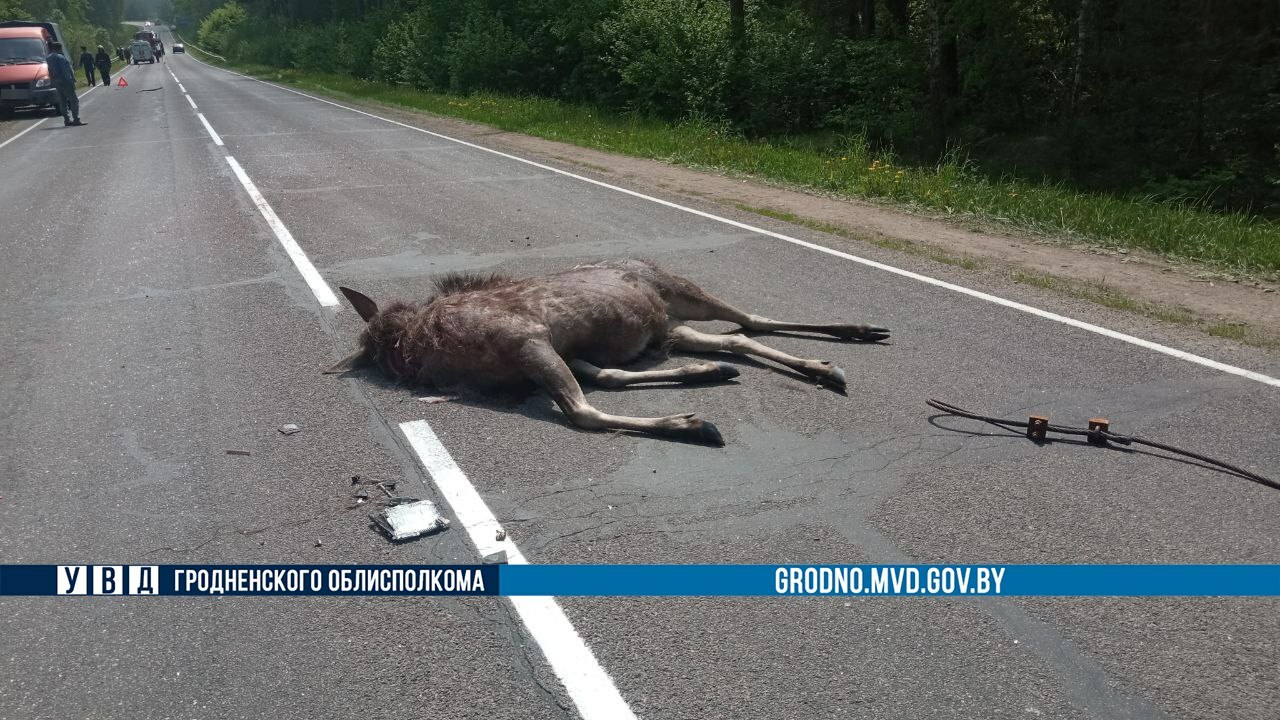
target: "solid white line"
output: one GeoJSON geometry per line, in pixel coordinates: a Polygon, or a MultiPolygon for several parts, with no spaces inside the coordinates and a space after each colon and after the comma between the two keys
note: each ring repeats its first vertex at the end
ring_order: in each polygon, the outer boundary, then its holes
{"type": "Polygon", "coordinates": [[[187,92],[181,83],[178,83],[178,86],[181,92],[185,93],[187,92]]]}
{"type": "Polygon", "coordinates": [[[184,95],[184,97],[189,103],[193,110],[198,109],[196,104],[190,95],[184,95]]]}
{"type": "Polygon", "coordinates": [[[208,122],[202,113],[197,112],[197,116],[217,146],[222,146],[224,145],[223,141],[208,122]]]}
{"type": "MultiPolygon", "coordinates": [[[[634,714],[607,673],[568,619],[554,597],[507,597],[573,701],[581,717],[587,720],[634,720],[634,714]]],[[[527,560],[510,539],[496,540],[496,533],[502,527],[426,421],[418,420],[399,425],[441,494],[453,510],[482,557],[505,549],[509,564],[526,564],[527,560]]]]}
{"type": "Polygon", "coordinates": [[[286,251],[322,306],[333,307],[338,305],[338,299],[297,243],[288,229],[278,217],[265,198],[256,187],[236,160],[228,154],[226,160],[286,251]]]}
{"type": "MultiPolygon", "coordinates": [[[[16,140],[45,122],[48,118],[42,118],[29,126],[4,142],[0,143],[0,148],[4,147],[16,140]]],[[[93,85],[87,90],[76,97],[81,98],[99,87],[98,85],[93,85]]]]}
{"type": "Polygon", "coordinates": [[[1140,347],[1223,372],[1279,388],[1280,378],[1234,366],[1097,325],[1047,311],[1035,307],[844,252],[675,203],[459,139],[397,121],[290,88],[203,63],[209,67],[256,81],[269,86],[415,131],[602,187],[708,219],[918,281],[1140,347]]]}

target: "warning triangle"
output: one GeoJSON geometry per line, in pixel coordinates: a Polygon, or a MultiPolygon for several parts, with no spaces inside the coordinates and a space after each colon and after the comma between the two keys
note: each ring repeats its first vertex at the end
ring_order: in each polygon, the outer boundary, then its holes
{"type": "Polygon", "coordinates": [[[118,87],[127,87],[128,83],[127,82],[123,76],[120,76],[119,79],[118,83],[118,87]]]}

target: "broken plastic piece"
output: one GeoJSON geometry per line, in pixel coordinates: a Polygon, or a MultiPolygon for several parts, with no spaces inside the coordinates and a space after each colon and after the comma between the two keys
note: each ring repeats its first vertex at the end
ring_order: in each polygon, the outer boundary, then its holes
{"type": "Polygon", "coordinates": [[[495,541],[502,541],[506,539],[507,535],[505,529],[497,529],[495,536],[495,541]]]}
{"type": "Polygon", "coordinates": [[[434,502],[427,500],[421,500],[416,502],[396,505],[370,517],[393,541],[402,541],[446,529],[450,522],[440,514],[434,502]]]}
{"type": "Polygon", "coordinates": [[[508,558],[506,549],[502,549],[484,556],[482,559],[482,564],[508,564],[508,558]]]}
{"type": "Polygon", "coordinates": [[[458,399],[458,396],[454,395],[447,396],[431,396],[419,397],[417,401],[429,404],[438,404],[453,401],[458,399]]]}
{"type": "Polygon", "coordinates": [[[295,434],[301,431],[301,429],[298,425],[290,423],[283,425],[279,428],[279,432],[285,435],[290,435],[295,434]]]}
{"type": "Polygon", "coordinates": [[[226,450],[226,454],[231,455],[244,456],[248,456],[251,454],[249,451],[239,450],[234,450],[230,449],[226,450]]]}

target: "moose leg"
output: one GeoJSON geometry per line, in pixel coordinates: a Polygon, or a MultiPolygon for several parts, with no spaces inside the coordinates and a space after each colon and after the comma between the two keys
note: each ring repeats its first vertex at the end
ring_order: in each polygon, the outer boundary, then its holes
{"type": "Polygon", "coordinates": [[[828,361],[802,359],[772,348],[744,335],[714,335],[698,331],[684,325],[675,325],[669,331],[668,338],[672,343],[674,349],[695,352],[713,352],[720,351],[743,355],[752,355],[774,361],[805,375],[841,389],[846,385],[845,372],[828,361]]]}
{"type": "Polygon", "coordinates": [[[698,441],[723,446],[722,436],[712,423],[701,420],[691,413],[657,418],[643,418],[612,415],[601,412],[588,403],[570,368],[546,340],[533,340],[526,344],[521,358],[526,376],[547,391],[571,422],[578,427],[590,430],[621,429],[698,441]]]}
{"type": "Polygon", "coordinates": [[[687,365],[673,369],[642,371],[629,371],[617,369],[603,369],[579,359],[575,359],[569,363],[570,370],[579,378],[607,388],[618,388],[641,383],[666,382],[688,383],[711,382],[729,379],[739,375],[738,369],[731,365],[721,362],[710,362],[687,365]]]}
{"type": "Polygon", "coordinates": [[[890,331],[884,327],[862,324],[822,324],[783,322],[744,312],[707,293],[688,281],[673,275],[668,275],[660,280],[668,306],[668,313],[673,319],[700,321],[719,320],[737,323],[747,330],[762,332],[788,331],[821,333],[843,339],[853,339],[871,342],[883,340],[889,337],[890,331]]]}

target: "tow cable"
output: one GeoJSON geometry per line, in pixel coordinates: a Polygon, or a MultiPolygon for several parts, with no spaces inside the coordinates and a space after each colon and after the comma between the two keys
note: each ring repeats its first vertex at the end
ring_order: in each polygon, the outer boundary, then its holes
{"type": "Polygon", "coordinates": [[[1085,428],[1059,426],[1050,424],[1047,416],[1032,415],[1025,421],[997,418],[978,414],[936,399],[928,399],[928,405],[946,414],[981,421],[1012,431],[1024,431],[1027,438],[1039,443],[1049,442],[1048,433],[1085,437],[1088,443],[1100,447],[1111,447],[1110,443],[1126,446],[1141,445],[1193,459],[1269,487],[1280,490],[1280,483],[1234,465],[1194,452],[1156,441],[1135,436],[1119,434],[1111,431],[1109,421],[1104,418],[1092,418],[1085,428]]]}

